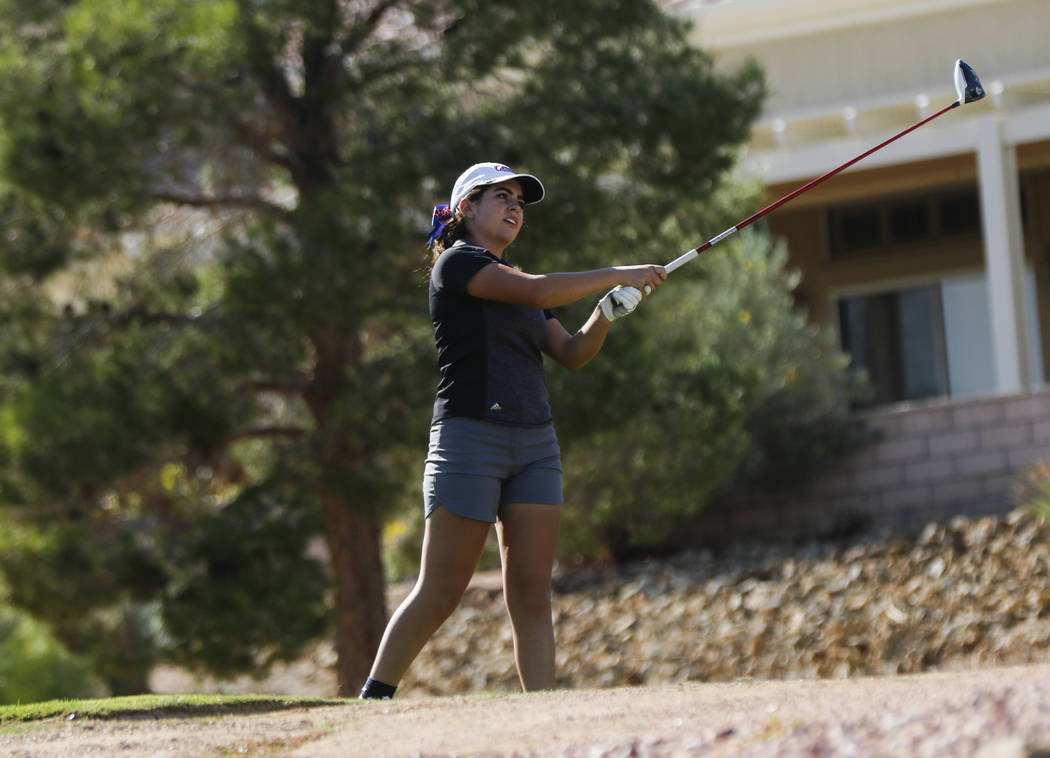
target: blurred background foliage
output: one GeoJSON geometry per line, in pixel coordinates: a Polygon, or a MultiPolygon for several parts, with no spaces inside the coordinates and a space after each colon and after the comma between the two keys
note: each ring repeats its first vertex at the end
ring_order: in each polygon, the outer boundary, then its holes
{"type": "Polygon", "coordinates": [[[1023,505],[1042,518],[1050,520],[1050,462],[1043,461],[1029,467],[1015,483],[1013,495],[1014,501],[1023,505]]]}
{"type": "Polygon", "coordinates": [[[15,704],[60,699],[101,697],[107,693],[104,683],[94,674],[86,662],[73,656],[54,636],[46,625],[36,620],[31,615],[0,603],[0,704],[15,704]]]}
{"type": "Polygon", "coordinates": [[[576,386],[579,376],[558,377],[554,382],[558,421],[572,429],[565,452],[568,482],[563,551],[569,555],[592,555],[620,560],[684,548],[689,521],[721,494],[743,490],[782,489],[799,485],[865,440],[864,430],[850,409],[859,389],[831,332],[812,325],[790,297],[798,276],[785,269],[786,250],[760,233],[745,232],[732,243],[710,251],[689,276],[676,279],[645,305],[653,311],[626,326],[613,360],[603,360],[587,379],[591,386],[576,386]],[[596,423],[597,419],[610,417],[613,423],[596,423]]]}
{"type": "MultiPolygon", "coordinates": [[[[467,164],[496,159],[541,175],[550,195],[533,209],[510,258],[529,271],[577,270],[620,263],[665,262],[756,207],[757,188],[729,177],[735,154],[761,107],[764,77],[754,64],[724,72],[687,41],[685,27],[648,0],[540,0],[512,6],[472,0],[45,0],[33,3],[0,0],[0,571],[6,579],[0,646],[39,638],[51,651],[34,657],[68,673],[69,692],[140,692],[158,661],[227,677],[293,658],[311,641],[334,633],[344,693],[361,683],[385,619],[379,530],[386,525],[388,575],[410,575],[418,559],[419,481],[436,372],[421,264],[430,210],[467,164]]],[[[794,306],[782,249],[759,233],[720,247],[682,271],[635,315],[617,324],[602,355],[579,374],[550,371],[551,386],[566,463],[565,558],[608,560],[671,547],[678,526],[727,489],[757,486],[823,467],[854,440],[849,381],[829,335],[812,329],[794,306]]],[[[592,301],[558,313],[570,331],[587,317],[592,301]]]]}

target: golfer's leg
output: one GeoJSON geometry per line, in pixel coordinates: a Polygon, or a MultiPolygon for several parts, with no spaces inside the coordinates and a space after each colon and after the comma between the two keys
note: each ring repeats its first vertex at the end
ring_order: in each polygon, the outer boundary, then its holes
{"type": "Polygon", "coordinates": [[[440,506],[426,520],[420,575],[413,589],[390,618],[369,677],[391,685],[396,685],[425,644],[457,606],[479,561],[491,524],[461,517],[440,506]]]}
{"type": "Polygon", "coordinates": [[[505,600],[512,625],[516,663],[523,690],[528,691],[555,688],[555,647],[551,603],[551,574],[557,543],[561,510],[559,505],[514,503],[502,506],[497,526],[502,558],[505,600]]]}

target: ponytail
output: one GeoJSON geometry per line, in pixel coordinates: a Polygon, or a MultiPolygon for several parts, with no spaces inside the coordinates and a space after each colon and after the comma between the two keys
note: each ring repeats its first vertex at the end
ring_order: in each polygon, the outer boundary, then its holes
{"type": "MultiPolygon", "coordinates": [[[[443,204],[435,206],[432,218],[432,229],[427,241],[429,252],[426,263],[426,270],[428,274],[439,256],[459,240],[467,237],[468,231],[465,217],[459,209],[452,209],[443,204]]],[[[465,197],[470,201],[474,203],[487,188],[483,186],[475,189],[465,197]]]]}

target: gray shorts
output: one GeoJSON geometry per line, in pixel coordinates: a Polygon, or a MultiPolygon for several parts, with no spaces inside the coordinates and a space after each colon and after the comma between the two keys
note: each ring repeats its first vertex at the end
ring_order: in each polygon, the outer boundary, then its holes
{"type": "Polygon", "coordinates": [[[534,503],[560,505],[563,501],[560,450],[552,423],[542,427],[518,427],[502,425],[471,418],[454,417],[439,420],[432,425],[422,487],[425,511],[428,517],[440,504],[459,516],[492,523],[497,521],[501,505],[509,503],[534,503]]]}

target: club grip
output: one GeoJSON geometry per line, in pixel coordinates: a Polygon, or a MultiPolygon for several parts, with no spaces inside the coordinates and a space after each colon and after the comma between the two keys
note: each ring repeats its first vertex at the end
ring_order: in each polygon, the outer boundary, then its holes
{"type": "Polygon", "coordinates": [[[664,266],[665,270],[669,274],[690,260],[698,255],[698,251],[694,249],[685,253],[664,266]]]}
{"type": "Polygon", "coordinates": [[[670,273],[694,258],[702,252],[727,237],[736,232],[743,224],[739,224],[730,228],[708,241],[699,247],[689,251],[680,256],[665,266],[665,270],[670,273]]]}

